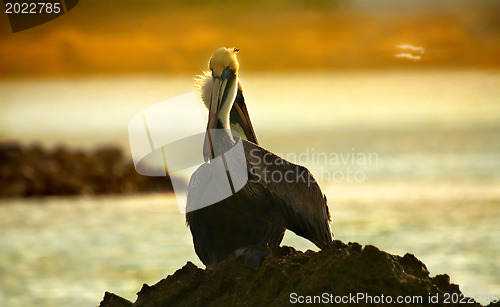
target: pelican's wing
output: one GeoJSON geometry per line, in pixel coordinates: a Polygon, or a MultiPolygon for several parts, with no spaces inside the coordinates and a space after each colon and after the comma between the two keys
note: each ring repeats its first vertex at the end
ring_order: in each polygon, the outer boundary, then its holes
{"type": "MultiPolygon", "coordinates": [[[[297,234],[308,239],[322,249],[333,240],[330,225],[331,220],[326,198],[319,186],[307,168],[290,162],[253,143],[243,141],[249,173],[249,182],[247,186],[251,193],[260,195],[265,194],[270,198],[271,210],[267,209],[273,216],[274,221],[297,234]]],[[[254,202],[254,206],[263,206],[261,202],[254,202]]],[[[254,208],[262,212],[267,210],[264,208],[254,208]]]]}
{"type": "Polygon", "coordinates": [[[246,106],[244,97],[242,87],[240,82],[238,82],[238,89],[237,93],[230,115],[230,123],[231,129],[236,130],[240,134],[241,138],[249,141],[255,143],[253,144],[258,144],[258,142],[252,125],[250,119],[246,106]]]}

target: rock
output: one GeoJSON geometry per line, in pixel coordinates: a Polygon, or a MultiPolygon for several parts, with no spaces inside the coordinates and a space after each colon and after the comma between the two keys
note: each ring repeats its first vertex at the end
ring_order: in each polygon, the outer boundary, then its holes
{"type": "MultiPolygon", "coordinates": [[[[310,300],[317,303],[330,304],[344,300],[349,305],[380,305],[390,299],[394,302],[399,297],[420,300],[398,304],[405,306],[456,306],[460,304],[444,303],[445,293],[463,295],[460,291],[459,286],[451,283],[447,275],[430,276],[426,266],[412,254],[407,254],[403,257],[389,254],[371,245],[363,247],[357,243],[345,244],[337,240],[326,249],[319,252],[308,251],[304,253],[287,246],[270,249],[260,269],[256,271],[244,266],[242,257],[232,257],[210,269],[204,270],[189,262],[182,268],[153,286],[143,285],[134,303],[121,298],[120,304],[111,305],[108,301],[110,297],[119,297],[107,292],[99,307],[142,306],[155,307],[170,306],[278,306],[310,300]],[[438,302],[432,300],[437,296],[438,302]]],[[[481,306],[471,299],[472,303],[466,306],[481,306]]]]}
{"type": "Polygon", "coordinates": [[[125,299],[111,293],[107,292],[105,292],[105,295],[101,304],[104,304],[109,307],[115,307],[128,306],[132,306],[132,303],[125,299]]]}
{"type": "Polygon", "coordinates": [[[169,177],[148,177],[140,175],[135,171],[132,161],[124,156],[120,148],[113,146],[100,147],[87,152],[77,149],[70,149],[60,146],[52,150],[47,150],[37,144],[27,147],[14,143],[0,143],[0,197],[29,197],[51,195],[73,195],[106,194],[149,192],[171,192],[173,188],[169,177]]]}

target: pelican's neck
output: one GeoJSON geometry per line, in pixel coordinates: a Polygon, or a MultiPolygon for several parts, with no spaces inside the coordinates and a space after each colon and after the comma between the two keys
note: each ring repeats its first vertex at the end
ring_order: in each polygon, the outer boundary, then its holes
{"type": "Polygon", "coordinates": [[[222,107],[221,110],[218,115],[218,128],[221,128],[227,131],[231,130],[230,129],[230,109],[226,110],[223,105],[223,109],[222,107]]]}
{"type": "Polygon", "coordinates": [[[217,113],[217,128],[215,134],[215,139],[213,135],[212,137],[213,138],[214,152],[215,156],[219,156],[230,150],[234,146],[235,142],[231,131],[230,124],[230,114],[237,92],[237,87],[238,81],[237,77],[230,81],[233,82],[227,84],[225,92],[223,96],[224,100],[220,102],[220,108],[217,113]]]}
{"type": "Polygon", "coordinates": [[[212,130],[211,135],[214,156],[217,157],[222,155],[225,153],[230,151],[234,146],[236,142],[233,138],[231,133],[230,130],[222,129],[214,129],[216,130],[212,130]]]}
{"type": "Polygon", "coordinates": [[[226,130],[231,140],[235,141],[234,140],[230,131],[230,113],[235,99],[237,94],[238,83],[238,79],[236,75],[236,77],[232,79],[230,83],[228,83],[224,95],[224,100],[220,104],[220,108],[217,114],[217,119],[218,121],[217,128],[226,130]]]}
{"type": "Polygon", "coordinates": [[[221,146],[222,152],[224,152],[229,149],[227,145],[230,143],[234,145],[235,141],[232,135],[230,125],[230,109],[227,113],[227,115],[224,111],[224,113],[220,112],[218,118],[217,131],[218,138],[223,141],[224,145],[225,146],[221,146]]]}

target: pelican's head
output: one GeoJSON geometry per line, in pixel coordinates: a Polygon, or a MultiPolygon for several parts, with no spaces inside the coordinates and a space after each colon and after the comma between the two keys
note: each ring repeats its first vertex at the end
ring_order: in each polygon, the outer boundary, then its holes
{"type": "MultiPolygon", "coordinates": [[[[209,65],[210,73],[207,73],[205,78],[202,82],[202,98],[209,111],[209,115],[207,127],[208,135],[211,129],[230,129],[229,116],[231,109],[237,93],[238,83],[238,72],[239,64],[235,55],[239,50],[235,48],[227,48],[223,47],[216,50],[209,61],[209,65]]],[[[213,147],[211,141],[206,139],[204,147],[204,151],[205,161],[213,152],[213,147]]]]}
{"type": "Polygon", "coordinates": [[[230,69],[236,74],[237,74],[239,68],[239,64],[237,60],[236,55],[240,49],[234,48],[220,47],[222,48],[217,49],[212,56],[209,61],[209,68],[211,71],[213,77],[221,77],[225,70],[230,69]]]}
{"type": "MultiPolygon", "coordinates": [[[[236,82],[237,79],[239,64],[236,57],[236,53],[240,50],[233,48],[222,47],[216,50],[208,62],[209,70],[204,72],[196,81],[201,93],[202,100],[209,111],[213,96],[213,92],[216,86],[221,86],[220,82],[223,74],[226,70],[226,78],[233,72],[236,82]]],[[[238,82],[235,83],[237,87],[238,82]]]]}

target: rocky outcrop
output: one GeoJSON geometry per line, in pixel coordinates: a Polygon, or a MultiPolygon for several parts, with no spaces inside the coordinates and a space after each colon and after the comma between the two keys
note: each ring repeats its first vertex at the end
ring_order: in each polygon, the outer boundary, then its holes
{"type": "Polygon", "coordinates": [[[357,243],[344,244],[340,241],[335,241],[328,248],[319,252],[308,251],[304,253],[287,246],[271,249],[259,270],[255,271],[245,266],[242,259],[231,258],[210,269],[202,270],[190,262],[170,276],[151,286],[144,284],[134,303],[107,291],[99,307],[146,306],[150,307],[171,306],[278,306],[309,302],[327,305],[331,303],[344,303],[348,305],[375,305],[402,300],[401,306],[481,306],[471,298],[464,297],[457,285],[451,283],[447,275],[430,276],[426,266],[412,254],[407,254],[402,257],[389,254],[369,245],[363,247],[357,243]]]}
{"type": "Polygon", "coordinates": [[[15,143],[2,143],[0,147],[0,197],[26,197],[52,195],[75,195],[131,193],[154,191],[172,191],[171,180],[167,177],[148,177],[140,175],[135,171],[132,161],[124,156],[120,148],[111,146],[98,148],[88,151],[58,147],[51,150],[47,150],[38,145],[26,147],[15,143]]]}

